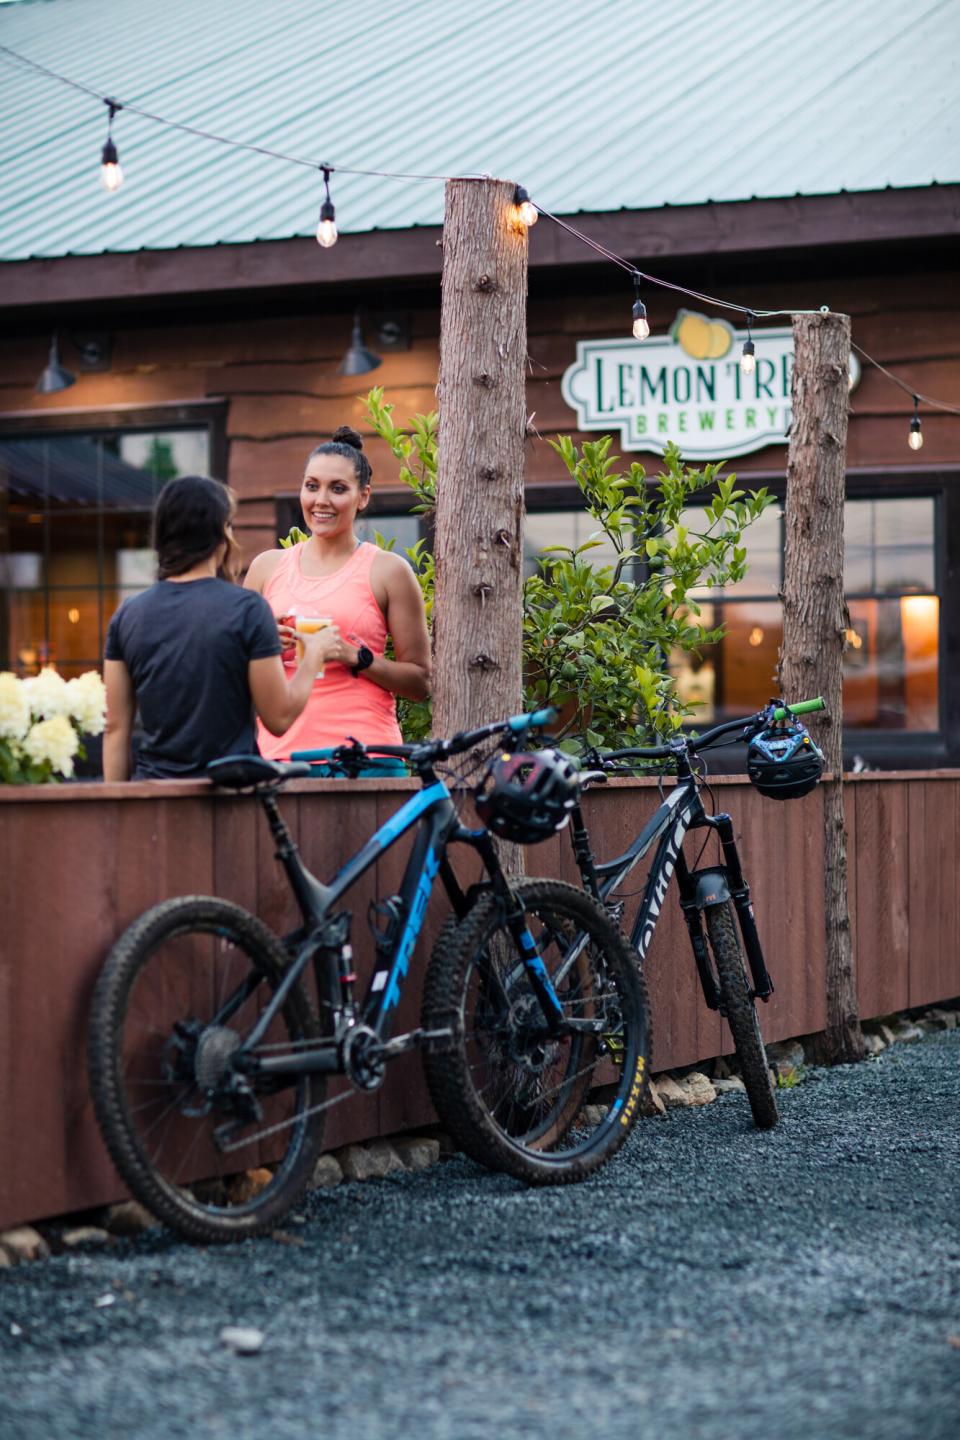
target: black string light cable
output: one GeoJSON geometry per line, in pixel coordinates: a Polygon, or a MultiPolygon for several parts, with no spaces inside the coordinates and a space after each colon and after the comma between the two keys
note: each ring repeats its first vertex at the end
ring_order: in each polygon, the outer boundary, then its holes
{"type": "Polygon", "coordinates": [[[8,57],[12,60],[117,110],[123,110],[164,127],[229,147],[308,168],[312,170],[322,169],[363,177],[392,179],[419,182],[445,181],[456,178],[485,179],[490,177],[480,173],[459,175],[385,171],[344,166],[325,165],[313,159],[283,152],[249,142],[238,140],[161,116],[126,101],[112,100],[98,91],[34,61],[7,46],[0,45],[0,57],[8,57]]]}
{"type": "MultiPolygon", "coordinates": [[[[756,363],[756,350],[751,328],[757,318],[774,318],[829,313],[829,307],[823,306],[816,309],[756,309],[685,287],[643,271],[624,258],[552,213],[534,201],[539,212],[586,246],[633,276],[639,298],[639,285],[642,281],[679,293],[708,305],[733,311],[744,315],[748,334],[740,361],[743,374],[752,374],[756,363]]],[[[865,361],[874,367],[913,399],[914,411],[909,433],[909,446],[916,451],[922,447],[923,440],[919,411],[920,401],[929,408],[952,414],[960,414],[960,407],[916,391],[865,351],[862,347],[851,341],[851,347],[865,361]]]]}
{"type": "MultiPolygon", "coordinates": [[[[126,101],[117,100],[35,61],[8,46],[0,45],[0,57],[54,80],[105,105],[108,111],[108,135],[101,154],[101,178],[105,188],[114,193],[124,180],[112,131],[113,119],[122,110],[169,129],[239,150],[322,172],[325,190],[317,232],[318,243],[327,248],[335,243],[337,236],[334,207],[330,194],[329,177],[335,170],[342,174],[416,182],[434,182],[455,179],[490,179],[489,175],[477,172],[458,175],[378,170],[334,165],[228,137],[161,116],[126,101]]],[[[759,318],[773,318],[830,313],[826,305],[815,309],[758,309],[702,292],[646,272],[534,201],[523,187],[516,186],[514,202],[519,219],[528,229],[541,214],[593,251],[632,276],[636,293],[631,326],[637,339],[649,336],[649,326],[640,292],[640,281],[678,293],[700,303],[744,315],[748,333],[740,363],[744,374],[750,374],[755,366],[755,348],[750,327],[759,318]]],[[[912,448],[919,449],[923,442],[918,404],[947,413],[960,414],[960,407],[917,392],[856,344],[851,345],[858,355],[914,399],[914,410],[909,439],[912,448]]]]}

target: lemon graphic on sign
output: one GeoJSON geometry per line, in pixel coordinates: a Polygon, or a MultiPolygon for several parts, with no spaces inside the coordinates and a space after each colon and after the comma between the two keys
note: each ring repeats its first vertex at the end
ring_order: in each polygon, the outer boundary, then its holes
{"type": "Polygon", "coordinates": [[[687,354],[696,359],[718,359],[727,354],[732,346],[735,338],[732,326],[721,320],[712,320],[700,313],[682,309],[678,312],[670,333],[672,338],[680,344],[687,354]]]}

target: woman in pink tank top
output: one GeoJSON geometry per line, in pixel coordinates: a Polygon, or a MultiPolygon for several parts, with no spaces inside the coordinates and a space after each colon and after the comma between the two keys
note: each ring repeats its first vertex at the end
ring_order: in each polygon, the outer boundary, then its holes
{"type": "Polygon", "coordinates": [[[296,673],[294,620],[296,616],[326,618],[331,622],[321,633],[324,674],[316,680],[305,710],[286,733],[277,738],[260,726],[257,735],[261,752],[269,758],[287,759],[293,751],[341,744],[351,735],[364,742],[398,743],[402,739],[397,722],[395,696],[421,700],[429,694],[430,648],[421,589],[410,567],[401,557],[357,540],[353,527],[357,515],[369,504],[372,474],[359,435],[346,426],[310,454],[299,497],[309,538],[301,544],[260,553],[251,564],[244,584],[262,593],[276,616],[288,674],[296,673]],[[388,635],[396,658],[387,660],[384,653],[388,635]]]}

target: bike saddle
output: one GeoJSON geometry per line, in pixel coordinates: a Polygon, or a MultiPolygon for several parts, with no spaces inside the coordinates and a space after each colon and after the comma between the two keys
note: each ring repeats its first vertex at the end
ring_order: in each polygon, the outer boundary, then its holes
{"type": "Polygon", "coordinates": [[[269,785],[277,785],[291,778],[309,778],[312,773],[310,764],[300,762],[284,762],[272,761],[258,755],[232,755],[210,762],[206,768],[206,774],[213,783],[221,787],[239,789],[269,785]]]}

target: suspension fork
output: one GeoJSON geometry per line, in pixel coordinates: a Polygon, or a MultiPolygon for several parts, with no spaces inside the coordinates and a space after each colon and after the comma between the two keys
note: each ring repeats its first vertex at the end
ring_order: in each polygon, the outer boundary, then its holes
{"type": "Polygon", "coordinates": [[[720,814],[712,817],[712,823],[716,830],[721,843],[731,896],[736,910],[748,962],[750,967],[755,997],[767,1002],[774,991],[774,985],[766,967],[750,897],[750,891],[743,875],[731,818],[728,814],[720,814]]]}
{"type": "Polygon", "coordinates": [[[680,897],[680,904],[690,939],[698,975],[706,1005],[712,1010],[720,1010],[720,994],[709,955],[694,884],[682,851],[678,855],[675,869],[680,897]]]}
{"type": "MultiPolygon", "coordinates": [[[[491,839],[487,832],[475,836],[473,841],[482,858],[493,883],[494,892],[503,905],[505,922],[514,941],[542,1010],[545,1022],[551,1034],[558,1034],[563,1016],[563,1010],[547,971],[535,940],[527,924],[523,910],[503,873],[491,839]]],[[[506,998],[499,983],[495,982],[502,1003],[506,1006],[506,998]]],[[[496,975],[492,969],[491,978],[496,975]]]]}

